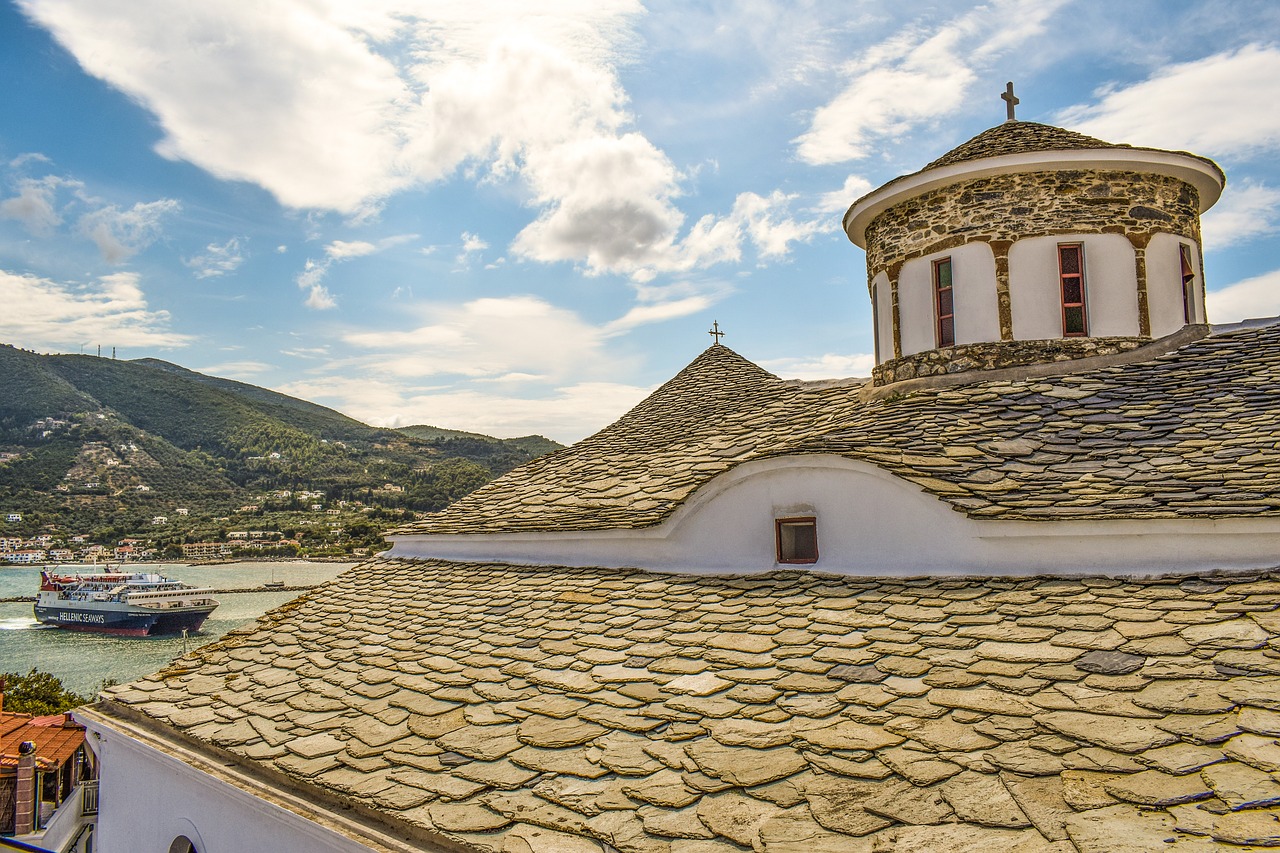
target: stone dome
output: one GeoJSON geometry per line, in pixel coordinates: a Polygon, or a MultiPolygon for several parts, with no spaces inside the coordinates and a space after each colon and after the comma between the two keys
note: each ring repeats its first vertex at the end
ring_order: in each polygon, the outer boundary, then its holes
{"type": "Polygon", "coordinates": [[[1221,169],[1207,158],[1184,152],[1115,144],[1051,125],[1011,120],[982,132],[913,173],[896,178],[855,201],[843,218],[848,239],[866,250],[876,336],[876,380],[882,384],[909,378],[1109,354],[1136,348],[1188,326],[1205,324],[1199,216],[1217,200],[1226,181],[1221,169]]]}

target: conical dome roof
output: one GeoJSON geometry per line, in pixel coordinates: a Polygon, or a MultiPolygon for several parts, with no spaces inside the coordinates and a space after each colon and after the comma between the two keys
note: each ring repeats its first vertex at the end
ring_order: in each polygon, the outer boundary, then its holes
{"type": "Polygon", "coordinates": [[[1009,154],[1043,151],[1058,151],[1100,148],[1132,148],[1132,146],[1112,144],[1083,134],[1057,127],[1038,123],[1014,120],[1006,122],[986,130],[943,155],[919,171],[924,171],[956,163],[1009,154]]]}

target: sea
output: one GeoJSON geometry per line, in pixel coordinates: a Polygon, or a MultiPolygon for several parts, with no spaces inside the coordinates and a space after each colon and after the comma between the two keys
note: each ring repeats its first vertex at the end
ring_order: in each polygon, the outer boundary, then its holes
{"type": "MultiPolygon", "coordinates": [[[[198,586],[220,589],[251,589],[255,591],[215,595],[220,604],[198,632],[187,636],[121,637],[71,631],[39,624],[34,618],[32,602],[0,602],[0,672],[27,672],[34,668],[57,676],[67,688],[91,699],[107,679],[121,684],[162,669],[175,657],[216,639],[231,630],[249,624],[265,612],[304,593],[296,591],[256,590],[268,581],[282,582],[288,587],[314,586],[328,581],[355,564],[351,563],[284,561],[278,562],[241,562],[209,565],[129,564],[126,570],[154,572],[198,586]]],[[[36,595],[40,585],[40,566],[0,566],[0,599],[36,595]]],[[[94,571],[88,567],[62,566],[59,571],[65,573],[94,571]]]]}

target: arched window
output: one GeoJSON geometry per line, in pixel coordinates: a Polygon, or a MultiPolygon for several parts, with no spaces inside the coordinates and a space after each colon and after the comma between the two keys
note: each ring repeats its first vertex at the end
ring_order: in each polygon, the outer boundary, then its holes
{"type": "Polygon", "coordinates": [[[171,844],[168,849],[168,853],[199,853],[199,850],[191,840],[185,836],[178,836],[171,844]]]}

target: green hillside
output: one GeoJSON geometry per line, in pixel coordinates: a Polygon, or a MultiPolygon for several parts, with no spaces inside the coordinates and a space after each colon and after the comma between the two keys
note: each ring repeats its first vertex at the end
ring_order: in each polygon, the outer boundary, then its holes
{"type": "Polygon", "coordinates": [[[312,506],[350,506],[391,523],[410,514],[437,510],[505,471],[559,445],[536,435],[506,441],[478,434],[424,427],[396,430],[375,428],[319,405],[248,384],[204,375],[157,359],[127,361],[80,355],[40,355],[0,344],[0,510],[24,513],[23,526],[95,527],[117,533],[184,510],[183,518],[223,518],[234,525],[237,513],[314,512],[312,506]]]}

